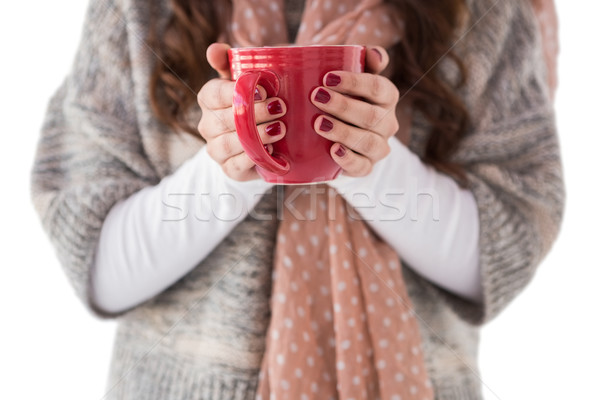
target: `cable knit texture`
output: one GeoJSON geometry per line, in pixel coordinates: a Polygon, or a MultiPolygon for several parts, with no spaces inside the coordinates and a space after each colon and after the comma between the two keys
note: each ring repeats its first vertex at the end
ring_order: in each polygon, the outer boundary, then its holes
{"type": "MultiPolygon", "coordinates": [[[[277,218],[265,219],[258,216],[275,214],[282,198],[279,190],[268,191],[252,213],[197,267],[162,293],[137,306],[117,314],[105,314],[90,302],[90,271],[103,220],[114,203],[168,175],[203,146],[201,141],[186,134],[175,134],[156,121],[149,106],[148,80],[156,58],[144,42],[151,22],[163,26],[170,13],[168,0],[91,0],[73,69],[50,101],[32,172],[32,199],[75,293],[94,316],[118,320],[106,400],[211,399],[254,399],[270,314],[271,270],[277,218]]],[[[480,214],[480,259],[484,292],[484,304],[475,305],[443,291],[416,275],[405,262],[403,275],[419,321],[425,359],[437,399],[481,399],[481,382],[477,366],[478,327],[498,315],[526,286],[556,238],[563,214],[564,194],[560,156],[542,46],[531,4],[518,0],[468,0],[471,15],[456,49],[470,70],[468,84],[459,92],[470,110],[473,125],[454,158],[466,166],[480,214]]],[[[410,145],[411,150],[422,156],[429,128],[422,116],[415,113],[410,145]]],[[[449,82],[455,79],[456,70],[448,60],[440,62],[440,71],[449,82]]],[[[201,110],[194,108],[189,113],[190,121],[199,121],[201,110]]]]}

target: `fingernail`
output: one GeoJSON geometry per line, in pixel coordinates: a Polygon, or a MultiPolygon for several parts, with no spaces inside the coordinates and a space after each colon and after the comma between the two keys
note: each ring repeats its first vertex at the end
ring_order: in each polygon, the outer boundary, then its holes
{"type": "Polygon", "coordinates": [[[377,49],[375,48],[370,49],[378,56],[380,63],[383,59],[383,56],[381,52],[377,49]]]}
{"type": "Polygon", "coordinates": [[[279,122],[277,122],[269,125],[265,128],[265,132],[270,136],[276,136],[280,134],[281,132],[281,126],[279,122]]]}
{"type": "Polygon", "coordinates": [[[338,150],[335,151],[335,154],[339,157],[343,157],[346,153],[346,149],[341,145],[339,145],[338,150]]]}
{"type": "Polygon", "coordinates": [[[260,92],[258,89],[259,88],[255,88],[254,96],[254,100],[258,101],[262,99],[260,92]]]}
{"type": "Polygon", "coordinates": [[[331,131],[333,127],[333,123],[329,120],[325,118],[323,118],[319,127],[320,130],[326,132],[327,132],[331,131]]]}
{"type": "Polygon", "coordinates": [[[315,97],[315,101],[322,103],[328,103],[331,97],[329,93],[325,90],[321,88],[320,88],[316,94],[315,97]]]}
{"type": "Polygon", "coordinates": [[[327,75],[326,80],[326,86],[336,86],[341,82],[341,78],[339,75],[332,73],[331,73],[327,75]]]}
{"type": "Polygon", "coordinates": [[[267,109],[270,114],[273,115],[279,114],[283,112],[283,109],[281,104],[279,100],[276,100],[271,102],[267,105],[267,109]]]}

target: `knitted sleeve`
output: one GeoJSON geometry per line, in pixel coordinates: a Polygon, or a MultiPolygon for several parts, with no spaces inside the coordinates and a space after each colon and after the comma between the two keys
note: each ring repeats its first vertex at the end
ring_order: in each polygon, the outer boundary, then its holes
{"type": "Polygon", "coordinates": [[[147,160],[137,129],[133,97],[134,87],[131,75],[126,22],[115,1],[100,1],[92,0],[88,8],[81,39],[71,71],[49,102],[39,141],[31,174],[31,194],[33,203],[67,276],[77,295],[92,313],[101,318],[115,317],[120,314],[106,314],[95,308],[90,300],[89,282],[90,270],[103,221],[113,204],[145,186],[156,183],[158,178],[147,160]]]}
{"type": "Polygon", "coordinates": [[[460,317],[473,324],[483,324],[498,315],[528,284],[557,237],[563,216],[565,195],[559,145],[541,41],[532,10],[528,2],[516,1],[497,2],[491,1],[473,1],[473,16],[471,27],[478,17],[483,16],[466,36],[461,49],[464,63],[469,67],[468,83],[463,93],[470,112],[472,128],[456,154],[456,160],[464,165],[477,203],[480,221],[479,256],[483,287],[483,304],[475,304],[468,302],[435,287],[431,295],[441,295],[460,317]]]}

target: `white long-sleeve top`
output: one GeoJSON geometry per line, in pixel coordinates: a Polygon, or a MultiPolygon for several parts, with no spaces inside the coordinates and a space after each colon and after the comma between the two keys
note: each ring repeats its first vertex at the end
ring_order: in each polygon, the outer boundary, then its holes
{"type": "MultiPolygon", "coordinates": [[[[136,305],[158,294],[187,273],[209,254],[248,214],[272,184],[259,180],[240,182],[229,178],[204,148],[155,186],[145,188],[113,206],[103,224],[92,274],[92,297],[97,306],[108,312],[118,312],[136,305]]],[[[478,257],[479,220],[477,206],[471,192],[460,188],[455,181],[427,166],[395,138],[390,138],[391,153],[375,165],[372,173],[365,177],[355,178],[342,176],[329,183],[361,214],[369,225],[417,272],[437,285],[473,301],[481,300],[481,284],[478,257]]]]}

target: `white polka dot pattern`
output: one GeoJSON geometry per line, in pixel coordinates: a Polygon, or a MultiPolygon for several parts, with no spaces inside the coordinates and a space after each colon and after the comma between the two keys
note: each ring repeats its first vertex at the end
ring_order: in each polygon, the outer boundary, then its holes
{"type": "Polygon", "coordinates": [[[307,185],[286,187],[286,199],[294,199],[283,210],[275,256],[275,276],[270,304],[272,313],[267,340],[267,348],[262,361],[257,398],[270,399],[341,399],[345,400],[388,399],[418,400],[433,399],[433,391],[427,375],[420,345],[419,329],[404,284],[397,256],[391,248],[372,234],[365,222],[347,217],[358,214],[347,211],[348,204],[334,190],[325,185],[307,185]],[[304,215],[312,203],[316,218],[312,220],[294,220],[294,215],[304,215]],[[331,197],[326,203],[328,207],[319,207],[320,199],[331,197]],[[324,268],[317,268],[317,261],[324,263],[324,268]],[[298,197],[296,190],[305,190],[298,197]],[[327,223],[327,232],[322,228],[327,223]],[[393,287],[385,282],[394,282],[393,287]]]}
{"type": "MultiPolygon", "coordinates": [[[[285,208],[277,237],[271,304],[271,322],[266,340],[267,348],[262,361],[257,398],[266,399],[378,399],[433,400],[433,390],[428,378],[421,351],[413,352],[420,344],[418,325],[411,310],[411,303],[406,293],[397,256],[391,248],[372,234],[364,222],[350,218],[345,201],[324,185],[305,186],[309,193],[295,198],[292,207],[307,219],[298,220],[285,208]]],[[[388,48],[403,38],[404,24],[394,8],[380,0],[307,0],[295,44],[353,44],[376,45],[388,48]]],[[[283,0],[233,0],[233,15],[224,39],[235,46],[262,46],[288,44],[283,0]]],[[[407,110],[401,130],[408,133],[412,116],[409,98],[402,110],[407,110]]],[[[286,187],[286,197],[291,191],[302,187],[286,187]]]]}
{"type": "MultiPolygon", "coordinates": [[[[347,0],[343,1],[323,0],[306,0],[304,11],[296,39],[296,44],[349,44],[380,45],[388,49],[403,36],[402,32],[403,24],[395,9],[388,4],[378,0],[347,0]]],[[[228,27],[226,40],[236,47],[249,47],[288,44],[289,40],[287,34],[286,23],[283,11],[284,7],[283,0],[269,0],[265,1],[249,0],[233,0],[233,11],[232,22],[228,27]]]]}

